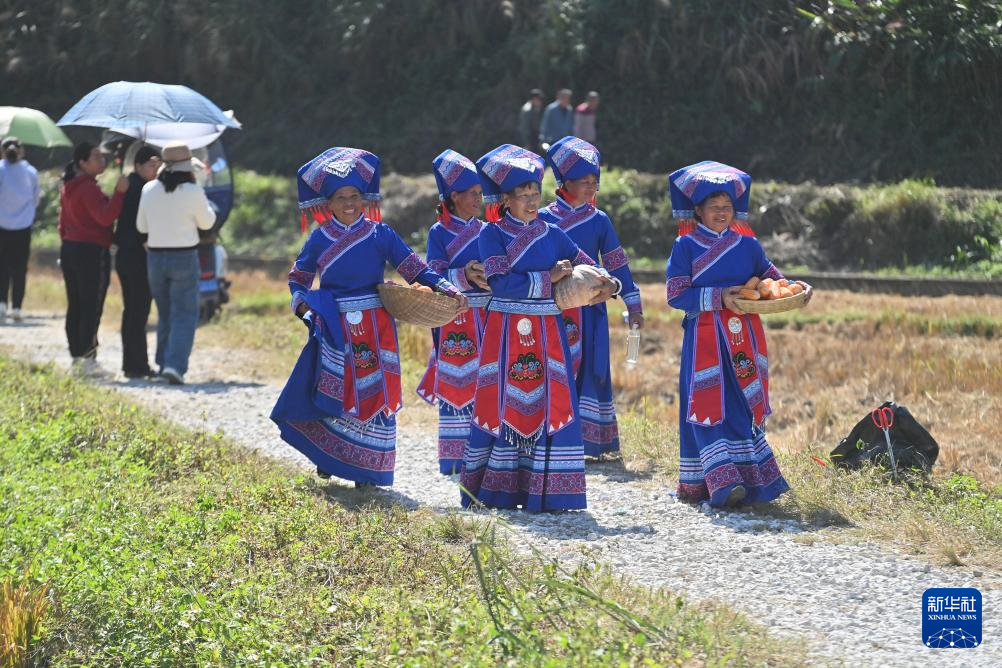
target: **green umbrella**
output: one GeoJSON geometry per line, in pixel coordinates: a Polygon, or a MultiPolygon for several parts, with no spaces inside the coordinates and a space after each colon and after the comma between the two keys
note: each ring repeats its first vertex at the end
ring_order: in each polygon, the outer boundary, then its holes
{"type": "Polygon", "coordinates": [[[51,148],[61,146],[72,147],[72,143],[65,133],[43,112],[29,108],[17,107],[0,107],[0,137],[15,136],[24,144],[46,148],[51,148]]]}

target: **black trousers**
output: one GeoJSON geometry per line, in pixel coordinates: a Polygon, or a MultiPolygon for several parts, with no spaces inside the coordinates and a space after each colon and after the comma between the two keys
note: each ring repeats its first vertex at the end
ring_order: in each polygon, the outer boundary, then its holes
{"type": "Polygon", "coordinates": [[[132,248],[120,247],[115,256],[115,269],[121,286],[123,305],[121,328],[121,337],[123,349],[122,371],[127,375],[140,376],[151,372],[148,360],[146,329],[152,302],[147,273],[147,253],[142,247],[132,248]]]}
{"type": "Polygon", "coordinates": [[[0,303],[9,303],[12,309],[21,309],[25,292],[26,277],[30,252],[31,226],[22,230],[10,230],[0,229],[0,303]]]}
{"type": "Polygon", "coordinates": [[[64,279],[68,303],[65,326],[70,353],[74,357],[96,357],[98,344],[97,335],[110,276],[110,255],[108,250],[98,245],[84,242],[63,241],[60,253],[60,263],[64,279]]]}

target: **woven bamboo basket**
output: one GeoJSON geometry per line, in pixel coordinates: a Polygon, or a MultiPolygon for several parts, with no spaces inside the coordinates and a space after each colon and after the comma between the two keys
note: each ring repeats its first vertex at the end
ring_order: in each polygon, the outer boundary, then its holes
{"type": "Polygon", "coordinates": [[[458,303],[454,298],[441,294],[384,282],[376,287],[385,308],[397,321],[433,328],[442,326],[455,319],[458,312],[458,303]]]}
{"type": "Polygon", "coordinates": [[[769,299],[753,300],[738,298],[735,302],[745,313],[767,314],[783,312],[797,309],[802,307],[808,300],[813,291],[812,287],[808,285],[804,292],[788,297],[776,299],[769,299]]]}

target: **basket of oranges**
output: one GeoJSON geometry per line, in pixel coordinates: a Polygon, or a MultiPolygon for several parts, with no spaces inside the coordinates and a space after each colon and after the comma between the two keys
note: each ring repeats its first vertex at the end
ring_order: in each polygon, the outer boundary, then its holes
{"type": "Polygon", "coordinates": [[[739,297],[734,301],[746,313],[768,314],[788,311],[800,308],[808,302],[812,293],[812,287],[801,281],[793,281],[786,279],[778,279],[751,277],[741,289],[739,297]]]}
{"type": "Polygon", "coordinates": [[[459,303],[454,297],[434,292],[426,286],[412,287],[387,282],[376,286],[384,307],[396,320],[421,326],[434,328],[442,326],[455,319],[459,309],[459,303]]]}

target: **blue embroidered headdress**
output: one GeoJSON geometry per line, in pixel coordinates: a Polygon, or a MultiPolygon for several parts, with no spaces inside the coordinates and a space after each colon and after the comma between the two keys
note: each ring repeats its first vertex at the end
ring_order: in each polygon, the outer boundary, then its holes
{"type": "Polygon", "coordinates": [[[509,144],[503,144],[482,156],[476,162],[484,193],[484,199],[487,204],[486,216],[488,221],[493,222],[500,220],[501,196],[528,182],[534,182],[541,185],[543,175],[544,161],[539,155],[520,147],[509,144]]]}
{"type": "Polygon", "coordinates": [[[346,186],[355,186],[367,202],[367,216],[372,220],[381,220],[378,202],[381,198],[379,191],[380,163],[378,156],[362,149],[335,147],[325,151],[298,169],[297,185],[302,226],[304,233],[308,225],[307,213],[320,224],[332,218],[328,201],[337,189],[346,186]]]}
{"type": "Polygon", "coordinates": [[[445,203],[453,192],[463,192],[479,184],[480,180],[476,165],[465,156],[451,149],[446,149],[433,160],[434,176],[440,199],[443,204],[441,218],[446,210],[445,203]]]}
{"type": "Polygon", "coordinates": [[[600,168],[601,154],[595,146],[588,142],[573,136],[566,136],[552,144],[547,152],[548,161],[554,173],[558,187],[563,187],[566,181],[579,179],[593,173],[596,177],[600,179],[600,168]]]}
{"type": "Polygon", "coordinates": [[[695,206],[700,204],[710,195],[717,192],[726,192],[730,197],[735,210],[734,221],[731,226],[737,232],[745,236],[755,236],[747,222],[748,216],[751,181],[750,175],[736,168],[713,161],[704,161],[677,170],[668,176],[668,186],[673,216],[679,224],[679,236],[683,236],[692,232],[695,228],[695,206]]]}

